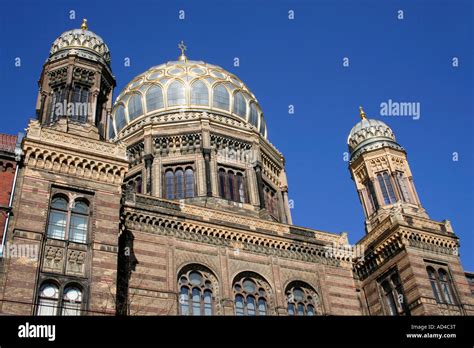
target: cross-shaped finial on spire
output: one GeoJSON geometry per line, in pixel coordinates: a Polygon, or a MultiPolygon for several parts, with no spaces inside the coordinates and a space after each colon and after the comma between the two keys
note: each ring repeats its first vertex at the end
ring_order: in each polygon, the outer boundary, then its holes
{"type": "Polygon", "coordinates": [[[186,61],[187,59],[187,58],[184,53],[187,49],[187,47],[185,45],[183,40],[182,39],[179,45],[178,43],[178,47],[181,51],[181,54],[179,58],[177,58],[181,61],[186,61]]]}

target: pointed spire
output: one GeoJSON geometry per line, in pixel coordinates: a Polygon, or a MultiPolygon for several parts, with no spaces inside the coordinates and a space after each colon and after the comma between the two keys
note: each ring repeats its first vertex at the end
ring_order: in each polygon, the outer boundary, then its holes
{"type": "Polygon", "coordinates": [[[185,54],[184,53],[187,49],[187,47],[185,45],[183,40],[181,40],[181,42],[178,46],[178,47],[181,51],[181,54],[178,58],[179,61],[187,61],[187,58],[185,54]]]}
{"type": "Polygon", "coordinates": [[[87,19],[83,19],[83,21],[81,25],[81,29],[84,30],[88,30],[87,21],[87,19]]]}
{"type": "Polygon", "coordinates": [[[366,119],[366,114],[363,109],[362,106],[359,106],[359,112],[361,119],[366,119]]]}

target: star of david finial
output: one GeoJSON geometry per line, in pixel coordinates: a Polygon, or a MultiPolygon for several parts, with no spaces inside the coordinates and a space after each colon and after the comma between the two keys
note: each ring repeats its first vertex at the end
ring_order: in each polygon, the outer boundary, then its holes
{"type": "Polygon", "coordinates": [[[181,54],[179,58],[177,59],[180,61],[187,61],[187,57],[185,56],[185,52],[187,49],[187,47],[185,45],[183,40],[180,40],[182,41],[178,44],[178,48],[181,50],[181,54]]]}

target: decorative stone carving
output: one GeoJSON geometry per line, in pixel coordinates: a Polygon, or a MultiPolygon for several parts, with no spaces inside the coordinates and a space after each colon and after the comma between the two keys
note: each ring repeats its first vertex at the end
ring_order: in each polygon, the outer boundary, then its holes
{"type": "Polygon", "coordinates": [[[43,271],[47,272],[62,273],[64,264],[64,252],[65,252],[64,248],[51,246],[46,246],[44,254],[43,263],[43,271]]]}
{"type": "Polygon", "coordinates": [[[75,275],[84,276],[85,268],[85,263],[86,253],[82,251],[74,250],[68,250],[67,262],[66,267],[66,273],[68,274],[75,275]]]}

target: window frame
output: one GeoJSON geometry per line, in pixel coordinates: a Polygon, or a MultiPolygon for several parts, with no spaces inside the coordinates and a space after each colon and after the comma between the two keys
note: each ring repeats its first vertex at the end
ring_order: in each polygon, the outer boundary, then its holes
{"type": "Polygon", "coordinates": [[[163,165],[162,174],[162,194],[164,198],[172,200],[177,199],[186,199],[193,198],[197,196],[197,192],[196,171],[194,162],[192,163],[184,163],[168,165],[163,165]],[[190,197],[188,194],[188,178],[186,174],[188,169],[192,170],[193,175],[192,194],[190,197]],[[177,197],[178,189],[178,185],[176,173],[180,170],[182,171],[182,181],[181,185],[182,191],[182,197],[177,197]],[[169,189],[167,173],[172,173],[172,185],[173,191],[172,197],[168,196],[169,189]]]}

